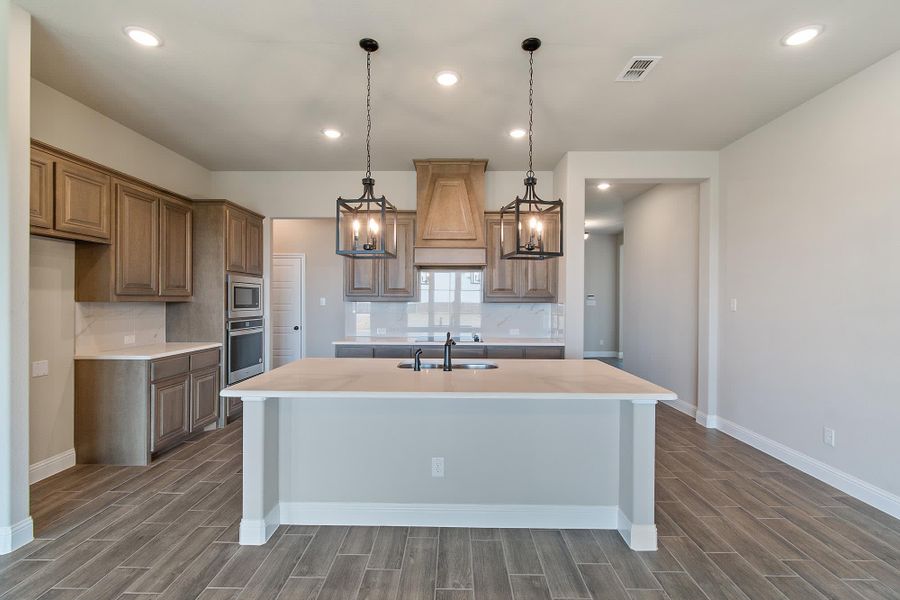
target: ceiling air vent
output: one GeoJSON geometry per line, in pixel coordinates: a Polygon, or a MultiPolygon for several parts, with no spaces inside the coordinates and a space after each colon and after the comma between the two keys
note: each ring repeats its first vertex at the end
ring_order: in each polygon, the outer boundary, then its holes
{"type": "Polygon", "coordinates": [[[616,79],[616,81],[633,82],[642,81],[650,70],[652,70],[662,57],[660,56],[636,56],[631,58],[616,79]]]}

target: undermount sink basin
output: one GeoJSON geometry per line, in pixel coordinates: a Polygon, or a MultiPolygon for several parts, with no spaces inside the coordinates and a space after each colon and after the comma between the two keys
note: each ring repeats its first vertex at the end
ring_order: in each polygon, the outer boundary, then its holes
{"type": "MultiPolygon", "coordinates": [[[[495,369],[499,367],[496,363],[489,361],[452,361],[452,370],[463,369],[495,369]]],[[[421,363],[421,369],[442,369],[443,365],[442,361],[433,361],[423,360],[421,363]]],[[[403,369],[414,369],[414,361],[408,360],[398,364],[397,367],[403,369]]]]}

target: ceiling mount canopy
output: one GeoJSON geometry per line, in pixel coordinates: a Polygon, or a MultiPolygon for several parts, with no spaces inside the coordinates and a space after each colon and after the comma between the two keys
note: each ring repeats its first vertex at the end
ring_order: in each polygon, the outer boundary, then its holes
{"type": "Polygon", "coordinates": [[[336,205],[337,214],[336,223],[336,253],[354,258],[396,258],[397,230],[397,208],[383,196],[376,198],[374,190],[374,179],[371,172],[371,54],[379,49],[378,41],[370,38],[364,38],[359,41],[359,45],[366,53],[366,74],[367,78],[366,93],[366,168],[365,175],[362,179],[363,189],[362,195],[355,199],[345,199],[338,197],[336,205]]]}
{"type": "Polygon", "coordinates": [[[527,136],[528,140],[528,169],[524,180],[525,192],[523,197],[518,197],[500,210],[500,251],[502,259],[528,259],[539,260],[563,256],[563,211],[562,200],[548,201],[541,199],[535,191],[537,181],[533,168],[534,52],[540,48],[541,42],[540,38],[531,37],[525,39],[521,45],[522,49],[529,53],[529,92],[528,96],[529,116],[527,136]],[[506,230],[510,225],[512,230],[508,236],[506,230]]]}

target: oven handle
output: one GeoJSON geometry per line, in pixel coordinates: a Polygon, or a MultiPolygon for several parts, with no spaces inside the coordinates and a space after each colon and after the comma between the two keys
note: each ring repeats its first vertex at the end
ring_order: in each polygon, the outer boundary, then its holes
{"type": "Polygon", "coordinates": [[[253,334],[260,333],[264,332],[264,328],[260,327],[261,328],[255,328],[239,330],[228,330],[228,337],[233,337],[253,334]]]}

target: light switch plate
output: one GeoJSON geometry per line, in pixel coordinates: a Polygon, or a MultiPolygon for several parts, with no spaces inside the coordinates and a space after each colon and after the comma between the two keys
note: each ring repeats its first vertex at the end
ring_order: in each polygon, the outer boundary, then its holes
{"type": "Polygon", "coordinates": [[[326,297],[320,297],[320,306],[326,306],[326,297]]]}
{"type": "Polygon", "coordinates": [[[41,360],[32,362],[32,377],[43,377],[49,375],[49,362],[46,360],[41,360]]]}
{"type": "Polygon", "coordinates": [[[444,478],[444,457],[432,457],[432,477],[439,478],[444,478]]]}
{"type": "Polygon", "coordinates": [[[386,335],[387,330],[385,329],[387,328],[376,328],[376,335],[386,335]]]}
{"type": "Polygon", "coordinates": [[[509,330],[509,335],[514,336],[516,336],[520,335],[520,329],[516,328],[513,328],[509,330]]]}
{"type": "Polygon", "coordinates": [[[129,335],[125,335],[124,338],[124,344],[127,345],[131,345],[135,344],[136,340],[136,336],[133,334],[129,335]]]}

